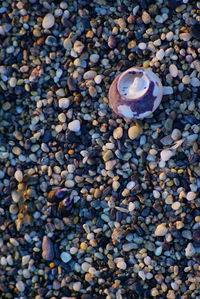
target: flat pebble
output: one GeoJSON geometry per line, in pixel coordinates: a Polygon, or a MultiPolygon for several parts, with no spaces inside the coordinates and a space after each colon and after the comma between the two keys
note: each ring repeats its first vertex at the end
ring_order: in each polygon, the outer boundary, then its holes
{"type": "Polygon", "coordinates": [[[88,70],[90,71],[85,72],[83,76],[83,77],[85,80],[94,79],[94,78],[97,74],[96,71],[88,70]]]}
{"type": "Polygon", "coordinates": [[[143,11],[142,16],[142,20],[144,23],[145,24],[149,24],[151,21],[151,16],[145,11],[143,11]]]}
{"type": "Polygon", "coordinates": [[[196,198],[196,193],[191,191],[187,193],[186,197],[188,201],[192,201],[193,200],[196,198]]]}
{"type": "Polygon", "coordinates": [[[200,87],[200,80],[198,78],[194,77],[190,79],[192,80],[190,82],[193,87],[200,87]]]}
{"type": "Polygon", "coordinates": [[[73,47],[74,51],[78,54],[81,54],[84,48],[84,44],[80,41],[76,40],[73,47]]]}
{"type": "Polygon", "coordinates": [[[81,289],[81,282],[76,282],[74,283],[73,284],[73,290],[77,292],[79,292],[81,289]]]}
{"type": "Polygon", "coordinates": [[[21,170],[17,170],[14,175],[15,179],[19,182],[22,182],[23,178],[23,174],[21,170]]]}
{"type": "Polygon", "coordinates": [[[62,252],[60,256],[61,260],[65,263],[68,263],[71,259],[72,258],[70,254],[67,252],[62,252]]]}
{"type": "Polygon", "coordinates": [[[59,107],[59,108],[63,109],[67,109],[68,108],[70,104],[70,100],[67,98],[60,98],[58,103],[59,107]]]}
{"type": "Polygon", "coordinates": [[[174,154],[174,152],[170,150],[164,149],[163,151],[162,149],[160,156],[161,154],[161,159],[164,161],[168,161],[174,154]]]}
{"type": "Polygon", "coordinates": [[[175,78],[175,76],[176,78],[178,74],[178,70],[175,64],[171,64],[169,68],[169,69],[171,76],[175,78]]]}
{"type": "Polygon", "coordinates": [[[50,238],[46,236],[43,237],[42,246],[42,255],[43,259],[47,260],[48,261],[53,260],[54,256],[54,251],[53,244],[50,238]]]}
{"type": "Polygon", "coordinates": [[[118,127],[113,131],[113,135],[114,139],[118,139],[122,138],[123,134],[123,130],[122,127],[118,127]]]}
{"type": "Polygon", "coordinates": [[[141,133],[141,128],[138,126],[134,125],[130,127],[128,131],[128,135],[131,140],[133,140],[137,138],[141,133]]]}
{"type": "Polygon", "coordinates": [[[75,132],[79,132],[80,130],[80,121],[78,120],[75,120],[71,121],[68,125],[68,129],[71,131],[75,132]]]}
{"type": "Polygon", "coordinates": [[[45,29],[49,29],[54,26],[55,21],[55,17],[50,13],[46,14],[42,22],[42,27],[45,29]]]}
{"type": "Polygon", "coordinates": [[[173,203],[172,206],[173,211],[174,210],[178,210],[179,209],[181,205],[180,202],[177,201],[173,203]]]}
{"type": "Polygon", "coordinates": [[[25,285],[23,281],[18,281],[16,284],[16,288],[17,288],[19,292],[24,292],[25,288],[25,285]]]}
{"type": "Polygon", "coordinates": [[[180,130],[178,129],[174,129],[172,132],[171,137],[174,141],[178,140],[181,138],[181,134],[182,135],[180,130]]]}
{"type": "Polygon", "coordinates": [[[165,223],[161,223],[163,224],[159,224],[156,228],[155,232],[155,236],[165,236],[168,230],[168,228],[167,228],[165,223]]]}
{"type": "Polygon", "coordinates": [[[165,53],[163,49],[160,49],[160,50],[156,52],[156,55],[157,59],[161,61],[164,57],[165,55],[165,53]]]}
{"type": "Polygon", "coordinates": [[[121,260],[117,262],[117,268],[122,269],[120,270],[125,270],[127,267],[126,263],[122,260],[121,260]]]}

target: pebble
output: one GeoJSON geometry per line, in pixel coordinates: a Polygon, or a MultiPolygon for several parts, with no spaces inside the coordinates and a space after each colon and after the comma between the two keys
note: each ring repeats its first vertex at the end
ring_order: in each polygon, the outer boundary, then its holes
{"type": "Polygon", "coordinates": [[[79,132],[80,130],[80,121],[78,120],[75,120],[71,121],[68,125],[68,129],[73,132],[79,132]]]}
{"type": "Polygon", "coordinates": [[[123,131],[122,127],[118,127],[113,131],[113,135],[114,139],[121,139],[123,135],[123,131]]]}
{"type": "Polygon", "coordinates": [[[155,236],[165,236],[168,230],[168,228],[167,228],[165,223],[161,223],[163,224],[159,224],[156,228],[155,232],[155,236]]]}
{"type": "Polygon", "coordinates": [[[89,90],[88,90],[91,97],[96,97],[97,96],[97,92],[95,88],[93,87],[95,86],[89,86],[89,90]]]}
{"type": "Polygon", "coordinates": [[[116,38],[112,35],[110,35],[108,39],[108,46],[112,49],[116,47],[116,42],[117,44],[116,38]]]}
{"type": "Polygon", "coordinates": [[[191,201],[195,199],[196,197],[196,193],[191,191],[187,193],[186,198],[188,201],[191,201]]]}
{"type": "Polygon", "coordinates": [[[181,138],[181,134],[182,135],[180,130],[178,129],[174,129],[172,132],[171,137],[174,141],[178,140],[181,138]]]}
{"type": "Polygon", "coordinates": [[[163,49],[160,49],[160,50],[156,52],[156,55],[157,59],[161,61],[164,57],[165,55],[165,53],[163,49]]]}
{"type": "Polygon", "coordinates": [[[18,281],[16,284],[16,288],[17,288],[19,292],[24,292],[25,290],[25,285],[23,281],[18,281]]]}
{"type": "Polygon", "coordinates": [[[97,63],[99,60],[100,56],[97,54],[91,54],[90,57],[90,61],[93,63],[97,63]]]}
{"type": "Polygon", "coordinates": [[[181,206],[180,202],[177,201],[172,204],[172,209],[174,210],[178,210],[181,206]]]}
{"type": "Polygon", "coordinates": [[[190,82],[193,87],[200,87],[200,80],[198,78],[194,77],[192,78],[191,78],[190,82]]]}
{"type": "Polygon", "coordinates": [[[68,108],[70,104],[70,100],[67,98],[60,98],[58,103],[59,107],[59,108],[63,109],[67,109],[68,108]]]}
{"type": "Polygon", "coordinates": [[[54,256],[54,251],[53,244],[50,238],[46,236],[43,237],[42,246],[42,255],[43,259],[47,260],[48,261],[53,260],[54,256]]]}
{"type": "Polygon", "coordinates": [[[78,54],[81,54],[85,46],[84,45],[81,41],[76,40],[73,46],[74,51],[78,54]]]}
{"type": "Polygon", "coordinates": [[[176,78],[178,74],[178,70],[176,66],[177,65],[172,64],[169,66],[169,69],[171,76],[175,78],[175,76],[176,78]]]}
{"type": "Polygon", "coordinates": [[[74,283],[73,284],[73,290],[77,292],[79,292],[81,289],[81,285],[82,287],[81,282],[76,282],[74,283]]]}
{"type": "Polygon", "coordinates": [[[151,16],[145,11],[143,11],[142,16],[142,20],[144,24],[149,24],[151,21],[151,16]]]}
{"type": "Polygon", "coordinates": [[[117,262],[117,268],[122,269],[120,270],[124,270],[128,267],[127,266],[124,260],[121,260],[117,262]]]}
{"type": "Polygon", "coordinates": [[[53,14],[49,13],[47,14],[46,14],[42,22],[42,27],[45,29],[49,29],[54,26],[55,20],[55,16],[54,18],[53,14]]]}
{"type": "Polygon", "coordinates": [[[14,175],[15,179],[19,182],[22,182],[23,180],[23,174],[21,170],[17,170],[14,175]]]}
{"type": "Polygon", "coordinates": [[[161,160],[164,161],[168,161],[174,154],[174,152],[170,150],[164,149],[163,151],[162,149],[160,156],[161,154],[161,160]]]}
{"type": "Polygon", "coordinates": [[[195,255],[196,251],[192,243],[188,243],[187,248],[186,246],[185,253],[186,257],[191,257],[195,255]]]}
{"type": "Polygon", "coordinates": [[[61,260],[65,263],[67,263],[72,259],[71,255],[67,252],[62,252],[60,256],[61,260]]]}
{"type": "Polygon", "coordinates": [[[133,140],[137,138],[141,133],[141,128],[138,126],[134,125],[130,127],[128,131],[128,135],[131,140],[133,140]]]}
{"type": "Polygon", "coordinates": [[[190,76],[189,75],[185,75],[182,79],[182,83],[185,85],[188,85],[190,82],[190,76]]]}
{"type": "Polygon", "coordinates": [[[88,70],[90,71],[85,72],[83,76],[84,80],[94,79],[97,74],[96,71],[88,70]]]}

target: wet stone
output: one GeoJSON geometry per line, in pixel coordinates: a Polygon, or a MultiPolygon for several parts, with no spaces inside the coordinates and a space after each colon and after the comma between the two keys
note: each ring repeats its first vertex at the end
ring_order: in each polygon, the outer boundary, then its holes
{"type": "Polygon", "coordinates": [[[53,260],[54,256],[54,251],[53,244],[50,238],[46,236],[43,237],[42,246],[42,257],[46,260],[48,261],[53,260]]]}

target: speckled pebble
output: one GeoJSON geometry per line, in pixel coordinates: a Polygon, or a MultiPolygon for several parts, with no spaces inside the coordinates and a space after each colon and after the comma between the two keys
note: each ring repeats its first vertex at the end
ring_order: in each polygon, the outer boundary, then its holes
{"type": "Polygon", "coordinates": [[[59,108],[63,109],[67,109],[68,108],[70,104],[70,100],[67,98],[60,98],[59,101],[59,108]]]}

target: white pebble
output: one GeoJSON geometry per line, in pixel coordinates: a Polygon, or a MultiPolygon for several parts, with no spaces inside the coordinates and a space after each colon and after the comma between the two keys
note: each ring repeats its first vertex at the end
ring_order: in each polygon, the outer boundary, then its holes
{"type": "Polygon", "coordinates": [[[156,190],[153,190],[153,195],[155,199],[156,197],[156,199],[160,198],[160,192],[156,190]]]}
{"type": "Polygon", "coordinates": [[[162,223],[160,224],[156,227],[155,233],[155,236],[165,236],[168,230],[165,223],[162,223]]]}
{"type": "Polygon", "coordinates": [[[14,175],[15,179],[19,182],[22,182],[23,178],[23,174],[21,170],[17,170],[14,175]]]}
{"type": "Polygon", "coordinates": [[[138,274],[140,278],[141,276],[142,280],[145,280],[146,279],[145,274],[145,272],[143,271],[139,271],[138,274]]]}
{"type": "Polygon", "coordinates": [[[73,284],[73,290],[77,292],[79,292],[81,289],[81,282],[76,282],[74,283],[73,284]]]}
{"type": "Polygon", "coordinates": [[[178,70],[175,64],[171,64],[169,67],[169,69],[171,76],[175,78],[175,76],[176,78],[178,74],[178,70]]]}
{"type": "Polygon", "coordinates": [[[76,40],[78,41],[75,41],[73,48],[74,50],[77,54],[81,54],[81,52],[82,52],[84,48],[84,44],[80,41],[76,40]]]}
{"type": "Polygon", "coordinates": [[[138,44],[138,48],[142,50],[145,50],[146,48],[146,44],[143,42],[142,42],[138,44]]]}
{"type": "Polygon", "coordinates": [[[72,257],[71,256],[68,252],[62,252],[60,256],[62,260],[64,263],[68,263],[70,261],[72,257]]]}
{"type": "Polygon", "coordinates": [[[96,84],[100,84],[103,78],[103,75],[98,75],[96,76],[95,76],[94,80],[96,84]]]}
{"type": "Polygon", "coordinates": [[[83,262],[81,266],[81,267],[84,272],[88,272],[88,271],[91,266],[92,265],[87,262],[83,262]]]}
{"type": "Polygon", "coordinates": [[[90,70],[86,72],[85,72],[83,76],[84,81],[85,80],[94,79],[97,74],[96,71],[90,70]]]}
{"type": "Polygon", "coordinates": [[[173,203],[172,206],[173,211],[174,210],[178,210],[179,209],[181,205],[180,202],[177,201],[173,203]]]}
{"type": "Polygon", "coordinates": [[[127,266],[125,262],[123,261],[125,260],[121,260],[117,262],[117,268],[124,270],[125,270],[127,266]]]}
{"type": "Polygon", "coordinates": [[[132,202],[130,202],[128,206],[129,213],[130,212],[132,212],[135,208],[135,204],[132,202]]]}
{"type": "Polygon", "coordinates": [[[80,121],[79,120],[75,120],[71,122],[68,124],[68,129],[71,131],[75,132],[79,132],[80,130],[80,121]]]}
{"type": "Polygon", "coordinates": [[[196,197],[196,193],[195,192],[191,192],[191,191],[187,193],[186,197],[188,201],[191,201],[195,199],[196,197]]]}
{"type": "Polygon", "coordinates": [[[165,55],[165,53],[163,49],[159,49],[161,50],[157,51],[156,55],[157,59],[161,61],[164,57],[165,55]]]}
{"type": "Polygon", "coordinates": [[[100,57],[98,54],[91,54],[90,57],[90,61],[93,63],[97,63],[100,57]]]}
{"type": "Polygon", "coordinates": [[[58,106],[59,104],[59,108],[63,109],[67,109],[68,108],[70,104],[70,100],[67,98],[60,98],[59,101],[58,106]]]}
{"type": "Polygon", "coordinates": [[[156,256],[160,256],[162,252],[162,247],[160,246],[156,248],[155,253],[156,256]]]}
{"type": "Polygon", "coordinates": [[[25,288],[25,286],[23,282],[22,281],[18,281],[16,284],[16,288],[17,288],[19,292],[24,292],[25,288]]]}
{"type": "Polygon", "coordinates": [[[166,36],[167,41],[171,41],[172,40],[174,36],[173,31],[172,33],[171,31],[167,33],[166,36]]]}
{"type": "Polygon", "coordinates": [[[49,29],[54,26],[55,21],[55,17],[50,13],[46,14],[42,22],[42,27],[45,29],[49,29]]]}
{"type": "Polygon", "coordinates": [[[161,160],[163,161],[167,161],[175,154],[170,150],[165,149],[161,151],[161,160]]]}

